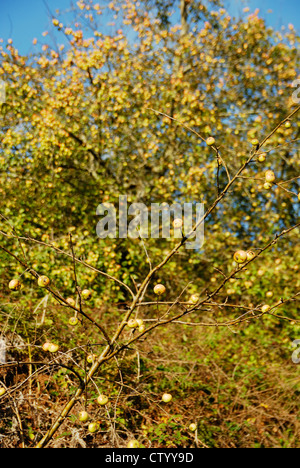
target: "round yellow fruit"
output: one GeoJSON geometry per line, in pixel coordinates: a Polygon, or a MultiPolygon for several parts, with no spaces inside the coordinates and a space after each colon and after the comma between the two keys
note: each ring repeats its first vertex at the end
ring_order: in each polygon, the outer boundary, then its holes
{"type": "Polygon", "coordinates": [[[130,328],[138,328],[139,324],[138,326],[138,323],[136,319],[131,319],[127,322],[127,326],[130,328]]]}
{"type": "Polygon", "coordinates": [[[89,418],[89,414],[85,411],[81,411],[80,413],[79,411],[78,417],[81,422],[87,422],[87,421],[89,418]]]}
{"type": "Polygon", "coordinates": [[[140,446],[139,442],[135,439],[133,439],[129,441],[127,445],[127,448],[139,448],[140,446]]]}
{"type": "Polygon", "coordinates": [[[266,159],[267,154],[265,153],[263,153],[259,155],[257,159],[260,163],[263,163],[266,159]]]}
{"type": "Polygon", "coordinates": [[[49,347],[51,343],[50,342],[45,342],[42,346],[42,348],[44,351],[48,351],[49,349],[49,347]]]}
{"type": "Polygon", "coordinates": [[[191,302],[193,304],[197,304],[200,298],[199,294],[194,294],[190,296],[189,302],[191,302]]]}
{"type": "Polygon", "coordinates": [[[50,279],[46,276],[40,276],[38,279],[38,284],[41,288],[45,288],[49,286],[50,284],[50,279]]]}
{"type": "Polygon", "coordinates": [[[97,403],[101,406],[103,406],[107,404],[108,402],[108,397],[106,395],[100,394],[102,395],[99,395],[97,399],[97,403]]]}
{"type": "Polygon", "coordinates": [[[193,423],[191,423],[189,427],[189,430],[193,432],[195,432],[197,429],[197,424],[193,423]]]}
{"type": "Polygon", "coordinates": [[[14,279],[10,281],[9,285],[9,289],[13,291],[17,291],[21,289],[21,284],[19,280],[15,279],[14,279]]]}
{"type": "Polygon", "coordinates": [[[91,298],[92,294],[90,290],[86,289],[84,290],[83,290],[81,294],[83,299],[85,300],[89,300],[91,298]]]}
{"type": "Polygon", "coordinates": [[[72,326],[76,326],[77,325],[79,321],[77,317],[71,317],[69,320],[69,324],[72,326]]]}
{"type": "Polygon", "coordinates": [[[97,356],[96,354],[90,354],[89,356],[88,354],[87,361],[87,362],[91,364],[92,362],[93,364],[97,356]]]}
{"type": "Polygon", "coordinates": [[[6,393],[6,389],[4,387],[0,387],[0,397],[4,395],[6,393]]]}
{"type": "Polygon", "coordinates": [[[90,433],[94,433],[98,432],[100,428],[100,424],[97,422],[93,422],[89,424],[88,429],[90,433]]]}
{"type": "Polygon", "coordinates": [[[251,251],[247,251],[247,261],[249,261],[255,258],[256,256],[255,252],[251,251]]]}
{"type": "Polygon", "coordinates": [[[161,284],[157,284],[154,288],[154,292],[156,295],[160,295],[164,294],[166,290],[165,286],[161,284]]]}
{"type": "Polygon", "coordinates": [[[59,345],[54,343],[49,343],[48,350],[48,351],[52,353],[56,353],[59,349],[59,345]]]}
{"type": "Polygon", "coordinates": [[[263,307],[262,305],[261,311],[264,313],[268,312],[271,308],[269,305],[264,305],[263,307]]]}
{"type": "Polygon", "coordinates": [[[251,141],[252,146],[256,146],[259,145],[259,140],[255,138],[251,141]]]}
{"type": "Polygon", "coordinates": [[[66,301],[71,307],[75,307],[76,303],[74,299],[72,298],[67,298],[66,301]]]}
{"type": "Polygon", "coordinates": [[[265,179],[267,183],[271,183],[275,181],[276,177],[273,171],[271,170],[267,170],[269,171],[266,171],[265,175],[265,179]]]}
{"type": "Polygon", "coordinates": [[[183,226],[183,222],[182,219],[178,218],[177,218],[175,219],[174,219],[173,223],[173,227],[176,229],[178,229],[182,227],[183,226]]]}
{"type": "Polygon", "coordinates": [[[206,139],[206,144],[209,146],[213,146],[215,143],[216,142],[214,137],[210,137],[206,139]]]}
{"type": "Polygon", "coordinates": [[[239,264],[242,264],[246,262],[247,258],[247,252],[243,251],[244,250],[240,250],[236,252],[235,251],[234,258],[235,262],[239,264]]]}
{"type": "Polygon", "coordinates": [[[168,393],[164,393],[162,396],[162,401],[166,403],[170,402],[172,399],[172,395],[168,393]]]}

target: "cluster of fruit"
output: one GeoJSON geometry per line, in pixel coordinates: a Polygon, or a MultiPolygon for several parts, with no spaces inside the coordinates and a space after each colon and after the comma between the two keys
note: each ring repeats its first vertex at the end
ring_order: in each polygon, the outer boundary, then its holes
{"type": "MultiPolygon", "coordinates": [[[[88,426],[88,431],[92,434],[97,433],[100,429],[100,421],[91,421],[88,426]]],[[[78,412],[78,418],[80,422],[85,423],[90,419],[90,416],[86,410],[78,412]]],[[[105,394],[100,394],[97,399],[97,403],[101,406],[105,406],[109,403],[109,399],[105,394]]],[[[141,448],[139,443],[136,439],[132,439],[128,441],[127,448],[141,448]]],[[[172,399],[172,395],[168,393],[163,393],[161,400],[165,403],[169,403],[172,399]]],[[[191,423],[188,429],[192,432],[195,432],[197,429],[197,424],[191,423]]]]}
{"type": "Polygon", "coordinates": [[[271,170],[267,170],[265,174],[265,179],[264,188],[267,190],[271,189],[276,179],[276,177],[273,171],[271,170]]]}
{"type": "MultiPolygon", "coordinates": [[[[46,276],[40,276],[38,279],[38,286],[42,288],[46,288],[50,286],[51,282],[49,278],[46,276]]],[[[9,289],[13,291],[18,291],[22,288],[22,284],[18,279],[14,279],[9,282],[9,289]]],[[[81,293],[81,295],[82,299],[87,300],[91,299],[92,295],[91,291],[87,289],[84,289],[81,293]]],[[[69,324],[72,326],[76,326],[79,322],[79,320],[76,315],[69,319],[69,324]]],[[[70,297],[66,299],[66,303],[67,303],[73,308],[77,307],[76,306],[76,302],[72,297],[71,299],[70,297]]],[[[46,349],[52,352],[57,352],[55,351],[51,351],[51,349],[46,349]]],[[[45,343],[44,347],[47,344],[45,343]]]]}
{"type": "MultiPolygon", "coordinates": [[[[20,281],[18,279],[14,279],[10,281],[9,285],[9,289],[13,291],[17,291],[21,289],[22,285],[20,281]]],[[[39,276],[38,281],[38,285],[42,288],[46,288],[50,286],[50,279],[46,276],[39,276]]]]}
{"type": "MultiPolygon", "coordinates": [[[[214,137],[208,137],[206,140],[206,144],[209,146],[214,146],[216,142],[214,137]]],[[[255,147],[259,146],[259,140],[257,138],[253,138],[251,141],[252,146],[256,146],[255,147]]]]}
{"type": "Polygon", "coordinates": [[[136,318],[138,319],[132,319],[128,320],[127,325],[129,328],[134,329],[138,329],[140,333],[144,332],[145,331],[145,327],[144,323],[142,319],[136,318]]]}
{"type": "Polygon", "coordinates": [[[251,251],[246,251],[240,250],[234,253],[234,260],[236,263],[241,265],[249,261],[253,260],[256,256],[255,252],[251,251]]]}
{"type": "MultiPolygon", "coordinates": [[[[271,170],[267,170],[265,173],[265,179],[264,188],[267,190],[271,189],[276,179],[275,173],[271,170]]],[[[257,158],[257,161],[261,163],[265,162],[267,154],[268,153],[260,153],[257,158]]],[[[215,146],[216,141],[214,137],[210,137],[206,139],[206,144],[209,146],[215,146]]],[[[259,148],[259,140],[255,138],[251,140],[251,144],[256,147],[259,148]]],[[[286,122],[285,125],[286,128],[290,128],[291,124],[290,122],[286,122]]],[[[300,202],[300,191],[298,194],[298,199],[300,202]]],[[[177,226],[173,225],[175,226],[173,227],[179,227],[177,226]]],[[[176,225],[175,221],[174,222],[176,225]]]]}
{"type": "MultiPolygon", "coordinates": [[[[256,254],[252,251],[246,251],[240,250],[234,253],[234,261],[239,264],[242,265],[247,262],[253,260],[256,256],[256,254]]],[[[264,313],[268,312],[271,308],[268,304],[262,306],[261,311],[264,313]]],[[[273,296],[272,292],[267,293],[268,298],[273,296]]]]}

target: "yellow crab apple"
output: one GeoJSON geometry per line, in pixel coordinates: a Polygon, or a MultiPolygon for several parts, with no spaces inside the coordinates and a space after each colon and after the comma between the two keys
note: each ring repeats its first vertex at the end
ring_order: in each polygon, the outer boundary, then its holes
{"type": "Polygon", "coordinates": [[[45,342],[42,346],[42,348],[44,351],[48,351],[49,349],[49,347],[51,343],[50,342],[45,342]]]}
{"type": "Polygon", "coordinates": [[[50,284],[50,280],[47,276],[43,275],[38,278],[38,285],[42,288],[47,288],[50,284]]]}
{"type": "Polygon", "coordinates": [[[85,411],[81,411],[80,413],[79,411],[78,417],[81,422],[87,422],[89,418],[89,414],[85,411]]]}
{"type": "Polygon", "coordinates": [[[197,424],[193,423],[192,422],[189,426],[189,429],[191,432],[195,432],[197,429],[197,424]]]}
{"type": "Polygon", "coordinates": [[[160,295],[164,294],[166,290],[165,286],[161,284],[157,284],[154,288],[154,292],[156,295],[160,295]]]}
{"type": "Polygon", "coordinates": [[[127,322],[127,326],[130,328],[138,328],[139,324],[138,326],[138,323],[136,319],[131,319],[127,322]]]}
{"type": "Polygon", "coordinates": [[[99,431],[100,427],[100,424],[97,422],[91,422],[88,427],[88,431],[91,433],[95,433],[99,431]]]}
{"type": "Polygon", "coordinates": [[[246,262],[247,258],[247,252],[243,251],[244,250],[240,250],[236,252],[235,251],[234,258],[235,262],[239,264],[242,264],[246,262]]]}
{"type": "Polygon", "coordinates": [[[101,406],[103,406],[107,404],[108,402],[108,397],[106,395],[100,394],[97,399],[97,403],[101,406]]]}
{"type": "Polygon", "coordinates": [[[262,163],[265,162],[267,154],[265,153],[261,153],[258,157],[258,159],[257,157],[258,162],[262,163]]]}
{"type": "Polygon", "coordinates": [[[136,319],[136,320],[138,324],[138,329],[140,333],[144,332],[146,327],[145,326],[144,321],[141,319],[136,319]]]}
{"type": "Polygon", "coordinates": [[[193,304],[197,304],[200,298],[199,294],[195,293],[197,294],[192,294],[189,300],[189,302],[191,302],[193,304]]]}
{"type": "Polygon", "coordinates": [[[91,354],[87,356],[87,362],[91,364],[92,362],[93,364],[97,356],[96,354],[91,354]]]}
{"type": "Polygon", "coordinates": [[[6,389],[4,387],[0,387],[0,397],[4,395],[6,393],[6,389]]]}
{"type": "Polygon", "coordinates": [[[14,279],[9,282],[9,289],[13,291],[17,291],[21,289],[21,284],[19,280],[18,279],[14,279]]]}
{"type": "Polygon", "coordinates": [[[52,353],[56,353],[59,349],[59,345],[54,343],[49,343],[48,350],[48,351],[52,353]]]}
{"type": "Polygon", "coordinates": [[[271,183],[275,181],[276,177],[274,172],[271,170],[267,170],[269,171],[266,171],[265,175],[265,179],[267,183],[271,183]]]}
{"type": "Polygon", "coordinates": [[[176,229],[180,229],[183,225],[183,223],[182,219],[178,218],[174,219],[173,223],[173,227],[176,229]]]}
{"type": "Polygon", "coordinates": [[[127,448],[139,448],[140,446],[139,442],[135,439],[133,439],[129,441],[127,445],[127,448]]]}
{"type": "Polygon", "coordinates": [[[168,393],[164,393],[162,396],[162,401],[166,403],[170,402],[172,399],[172,395],[168,393]]]}
{"type": "Polygon", "coordinates": [[[83,299],[85,300],[89,300],[91,298],[92,294],[90,290],[86,289],[84,290],[83,290],[81,294],[83,299]]]}
{"type": "Polygon", "coordinates": [[[247,251],[247,260],[249,261],[255,258],[256,256],[255,252],[251,251],[247,251]]]}
{"type": "Polygon", "coordinates": [[[214,137],[210,137],[206,139],[206,144],[209,146],[213,146],[215,143],[216,142],[214,137]]]}
{"type": "Polygon", "coordinates": [[[79,322],[78,318],[74,316],[75,317],[71,317],[68,322],[71,326],[76,326],[79,322]]]}
{"type": "Polygon", "coordinates": [[[76,303],[74,299],[69,297],[69,298],[66,299],[66,301],[71,307],[75,307],[76,303]]]}

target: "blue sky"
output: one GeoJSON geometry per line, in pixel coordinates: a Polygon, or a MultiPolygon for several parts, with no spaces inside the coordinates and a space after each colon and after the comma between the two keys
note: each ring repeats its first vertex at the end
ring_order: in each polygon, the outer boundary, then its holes
{"type": "Polygon", "coordinates": [[[244,7],[249,6],[252,10],[259,8],[261,12],[266,19],[269,24],[278,29],[282,26],[286,26],[290,23],[294,24],[294,26],[300,31],[300,0],[228,0],[228,4],[230,4],[232,9],[236,13],[242,11],[244,7]],[[272,13],[268,13],[268,10],[272,10],[272,13]]]}
{"type": "Polygon", "coordinates": [[[44,40],[42,33],[51,27],[51,22],[46,4],[54,15],[57,9],[64,11],[70,8],[71,0],[0,0],[0,38],[3,38],[5,42],[11,37],[20,53],[26,54],[34,50],[32,43],[33,39],[36,38],[41,41],[44,40]]]}
{"type": "MultiPolygon", "coordinates": [[[[42,32],[50,28],[50,23],[46,3],[54,14],[56,9],[64,11],[70,7],[71,0],[0,0],[0,38],[3,38],[5,42],[10,38],[14,39],[14,44],[22,54],[26,54],[33,50],[32,41],[34,37],[42,41],[42,32]]],[[[249,6],[252,10],[259,8],[269,24],[277,28],[292,23],[300,31],[300,0],[227,0],[225,3],[230,6],[230,11],[235,14],[239,14],[245,6],[249,6]],[[274,12],[266,13],[270,8],[274,12]]],[[[100,5],[102,0],[99,0],[100,5]]]]}

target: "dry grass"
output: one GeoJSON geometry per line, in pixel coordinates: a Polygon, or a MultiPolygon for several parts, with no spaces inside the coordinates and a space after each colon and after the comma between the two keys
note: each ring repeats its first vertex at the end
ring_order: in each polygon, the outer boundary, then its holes
{"type": "MultiPolygon", "coordinates": [[[[237,334],[228,329],[205,329],[172,325],[164,329],[157,329],[142,342],[118,356],[97,374],[84,399],[80,401],[50,443],[48,447],[125,447],[129,438],[136,437],[144,447],[217,447],[221,448],[256,447],[299,447],[300,433],[298,403],[300,388],[298,369],[291,361],[289,347],[285,340],[290,330],[281,328],[279,337],[275,326],[269,324],[263,329],[258,323],[242,327],[237,334]],[[88,423],[80,424],[76,413],[84,408],[89,412],[91,419],[101,422],[100,431],[94,435],[88,433],[88,423]],[[98,407],[95,401],[99,392],[109,395],[110,399],[106,408],[98,407]],[[171,403],[165,404],[160,401],[163,392],[171,393],[174,397],[171,403]],[[197,422],[197,433],[193,434],[188,428],[191,422],[197,422]]],[[[53,358],[42,352],[36,328],[34,341],[32,335],[30,348],[32,358],[30,367],[27,345],[11,348],[9,355],[10,359],[18,360],[20,364],[0,367],[0,380],[8,387],[9,393],[0,400],[0,444],[2,448],[32,446],[41,438],[75,390],[78,383],[78,377],[73,370],[83,376],[86,364],[85,357],[89,349],[97,350],[100,346],[90,346],[98,342],[92,333],[66,332],[64,326],[58,324],[52,333],[66,337],[59,353],[53,358]],[[83,337],[89,340],[90,348],[79,348],[83,337]]],[[[15,337],[20,327],[20,322],[13,332],[15,337]]]]}

